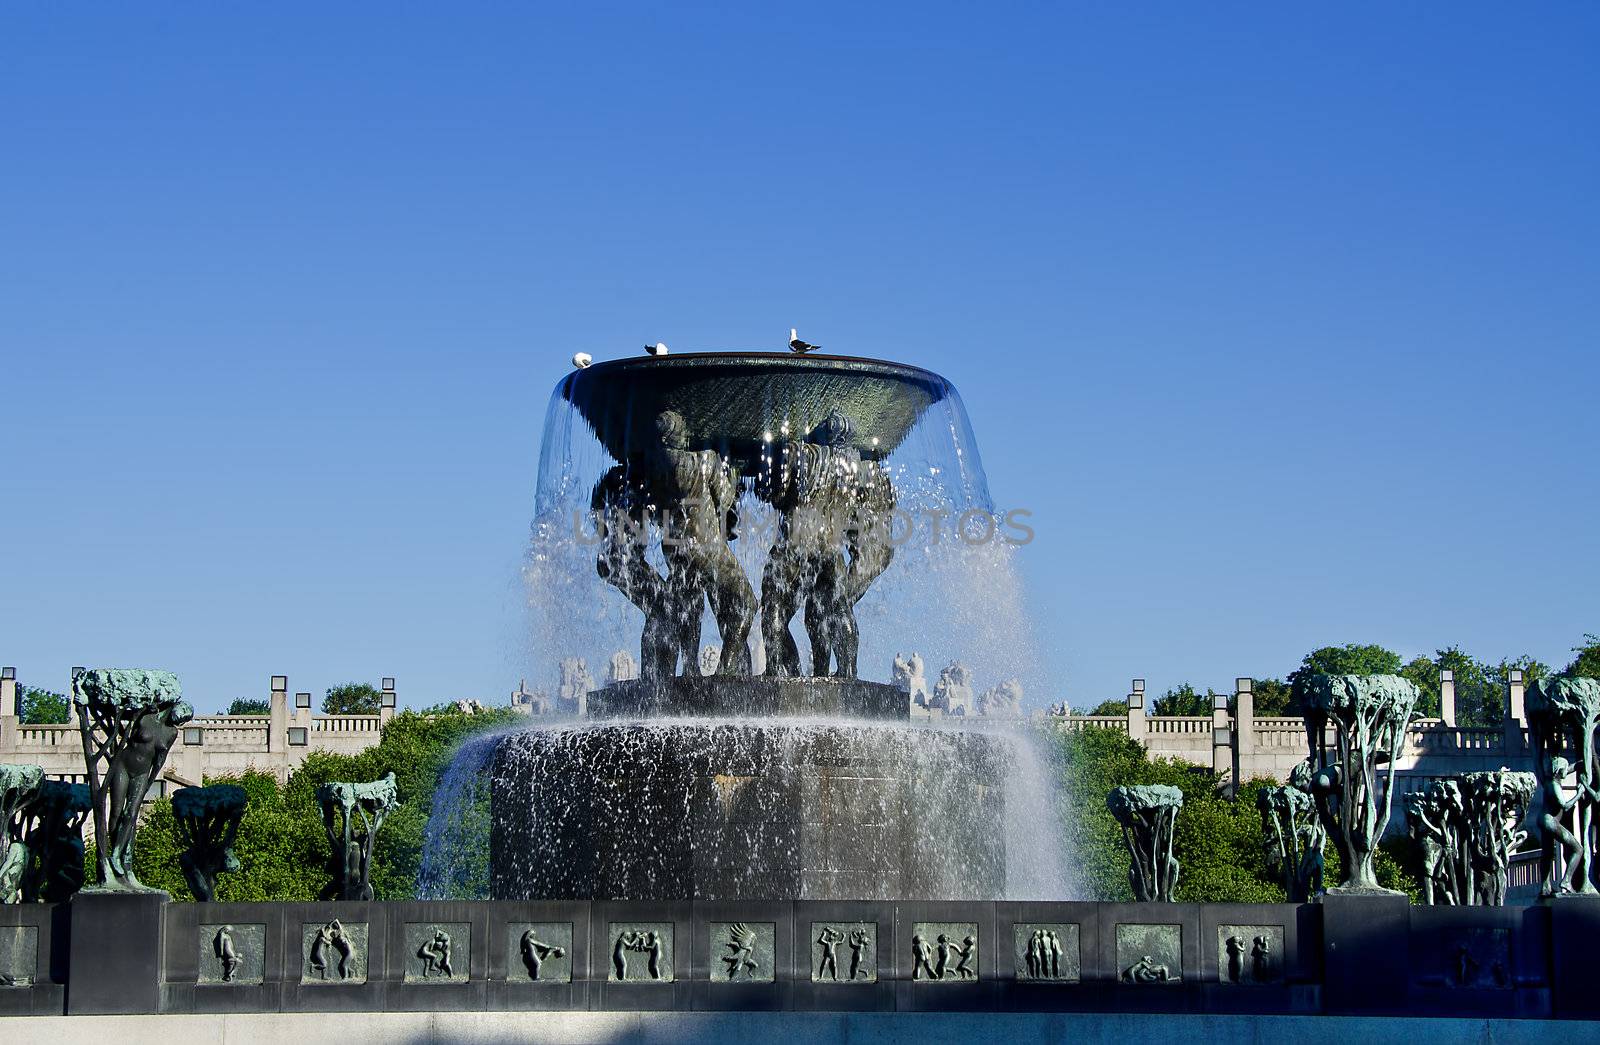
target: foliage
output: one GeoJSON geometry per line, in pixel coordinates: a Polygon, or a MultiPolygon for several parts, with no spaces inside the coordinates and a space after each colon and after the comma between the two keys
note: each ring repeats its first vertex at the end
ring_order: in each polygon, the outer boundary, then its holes
{"type": "Polygon", "coordinates": [[[1113,716],[1122,717],[1126,715],[1128,708],[1126,698],[1114,698],[1102,702],[1086,714],[1090,716],[1113,716]]]}
{"type": "Polygon", "coordinates": [[[31,687],[20,687],[18,698],[20,722],[25,725],[64,724],[69,721],[69,698],[64,695],[47,690],[31,687]]]}
{"type": "Polygon", "coordinates": [[[1298,707],[1292,700],[1292,688],[1288,682],[1275,678],[1254,679],[1252,687],[1254,714],[1258,716],[1278,717],[1299,715],[1298,707]]]}
{"type": "MultiPolygon", "coordinates": [[[[1280,880],[1268,870],[1256,798],[1257,791],[1276,782],[1258,779],[1245,782],[1232,800],[1218,794],[1219,777],[1208,769],[1166,759],[1149,760],[1143,747],[1120,730],[1093,728],[1071,733],[1051,730],[1060,758],[1064,830],[1068,854],[1080,867],[1079,891],[1088,899],[1131,900],[1128,878],[1129,861],[1118,825],[1106,807],[1105,796],[1112,788],[1126,784],[1170,784],[1184,791],[1184,805],[1176,823],[1175,854],[1181,865],[1176,899],[1182,902],[1283,902],[1286,897],[1280,880]]],[[[1415,893],[1416,885],[1386,845],[1378,854],[1376,871],[1382,885],[1415,893]]],[[[1329,881],[1336,881],[1338,855],[1328,846],[1329,881]]]]}
{"type": "Polygon", "coordinates": [[[1582,645],[1571,648],[1576,657],[1563,669],[1562,674],[1568,676],[1587,677],[1600,679],[1600,635],[1585,634],[1582,645]]]}
{"type": "MultiPolygon", "coordinates": [[[[459,744],[471,736],[521,719],[508,709],[495,709],[468,716],[453,711],[432,717],[404,711],[389,721],[377,745],[355,756],[313,751],[281,788],[271,774],[253,772],[206,781],[235,783],[245,788],[250,800],[235,846],[242,870],[219,876],[217,900],[226,902],[254,900],[316,900],[331,880],[327,868],[331,854],[315,796],[317,786],[329,781],[372,781],[393,770],[401,799],[378,835],[371,880],[378,899],[413,899],[423,850],[424,831],[437,785],[459,744]]],[[[136,874],[147,884],[166,889],[177,899],[192,899],[179,867],[170,799],[152,803],[141,828],[136,855],[136,874]]]]}
{"type": "Polygon", "coordinates": [[[322,713],[330,715],[367,714],[379,714],[381,707],[381,691],[368,683],[348,682],[328,689],[322,704],[322,713]]]}
{"type": "Polygon", "coordinates": [[[1402,661],[1399,655],[1385,648],[1375,645],[1347,644],[1343,646],[1329,646],[1313,650],[1304,657],[1300,666],[1287,677],[1297,705],[1303,699],[1306,685],[1312,676],[1319,674],[1401,674],[1402,661]]]}
{"type": "Polygon", "coordinates": [[[1160,697],[1156,699],[1152,707],[1151,714],[1159,716],[1209,716],[1212,711],[1212,701],[1214,694],[1208,689],[1205,694],[1199,694],[1189,682],[1183,682],[1178,687],[1169,689],[1160,697]]]}
{"type": "Polygon", "coordinates": [[[270,715],[270,702],[264,699],[256,698],[236,698],[229,706],[224,714],[232,716],[245,715],[270,715]]]}
{"type": "Polygon", "coordinates": [[[1438,718],[1442,713],[1442,702],[1438,670],[1433,660],[1424,655],[1418,655],[1402,666],[1398,673],[1417,687],[1419,695],[1415,711],[1418,716],[1424,718],[1438,718]]]}

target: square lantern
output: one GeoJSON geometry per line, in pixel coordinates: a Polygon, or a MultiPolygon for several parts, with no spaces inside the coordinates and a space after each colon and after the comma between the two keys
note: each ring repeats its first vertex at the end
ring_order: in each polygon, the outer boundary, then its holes
{"type": "Polygon", "coordinates": [[[1447,668],[1440,671],[1440,678],[1441,682],[1454,682],[1453,670],[1447,668]]]}
{"type": "Polygon", "coordinates": [[[287,732],[287,741],[290,746],[308,746],[308,730],[304,727],[290,727],[287,732]]]}
{"type": "Polygon", "coordinates": [[[311,694],[308,692],[297,692],[295,695],[295,707],[298,709],[309,709],[311,706],[311,694]]]}
{"type": "Polygon", "coordinates": [[[16,675],[16,668],[8,666],[6,667],[0,667],[0,680],[10,681],[15,679],[16,675]]]}
{"type": "Polygon", "coordinates": [[[1249,678],[1236,678],[1236,693],[1249,693],[1253,692],[1253,679],[1249,678]]]}
{"type": "Polygon", "coordinates": [[[274,692],[285,692],[287,689],[287,676],[272,675],[271,678],[271,690],[274,692]]]}
{"type": "Polygon", "coordinates": [[[183,741],[186,746],[196,746],[203,745],[204,741],[204,729],[200,727],[185,727],[183,731],[183,741]]]}

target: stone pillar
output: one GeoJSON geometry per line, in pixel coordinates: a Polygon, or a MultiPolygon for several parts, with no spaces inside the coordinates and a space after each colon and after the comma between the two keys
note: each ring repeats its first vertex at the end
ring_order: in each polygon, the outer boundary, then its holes
{"type": "Polygon", "coordinates": [[[14,666],[0,667],[0,748],[10,746],[15,743],[20,722],[20,708],[18,702],[18,692],[14,666]]]}
{"type": "Polygon", "coordinates": [[[1238,785],[1236,753],[1233,740],[1227,695],[1219,693],[1213,696],[1212,727],[1212,751],[1213,771],[1225,781],[1222,788],[1223,794],[1231,797],[1238,785]]]}
{"type": "Polygon", "coordinates": [[[1233,772],[1235,781],[1242,782],[1246,777],[1255,775],[1254,755],[1255,749],[1253,701],[1253,678],[1236,678],[1233,719],[1233,772]]]}
{"type": "Polygon", "coordinates": [[[386,725],[393,717],[396,712],[397,698],[395,686],[395,679],[391,677],[384,677],[382,683],[380,706],[380,725],[386,725]]]}
{"type": "Polygon", "coordinates": [[[1445,726],[1452,727],[1456,726],[1455,684],[1452,669],[1440,669],[1441,718],[1445,726]]]}
{"type": "Polygon", "coordinates": [[[1146,745],[1146,738],[1148,733],[1146,719],[1144,685],[1144,679],[1133,679],[1130,693],[1127,698],[1127,728],[1129,736],[1142,745],[1146,745]]]}
{"type": "Polygon", "coordinates": [[[279,753],[287,751],[287,732],[289,717],[289,708],[286,676],[272,676],[269,703],[269,725],[268,752],[279,753]]]}
{"type": "Polygon", "coordinates": [[[1524,672],[1520,669],[1509,669],[1506,687],[1506,711],[1503,725],[1505,750],[1508,755],[1515,755],[1521,753],[1524,747],[1523,727],[1526,723],[1525,700],[1525,681],[1524,672]]]}
{"type": "Polygon", "coordinates": [[[1524,674],[1521,669],[1511,669],[1508,676],[1507,691],[1507,717],[1520,725],[1526,725],[1525,699],[1525,683],[1524,674]]]}
{"type": "Polygon", "coordinates": [[[295,692],[294,706],[292,714],[292,724],[297,727],[309,728],[312,716],[312,694],[308,692],[295,692]]]}

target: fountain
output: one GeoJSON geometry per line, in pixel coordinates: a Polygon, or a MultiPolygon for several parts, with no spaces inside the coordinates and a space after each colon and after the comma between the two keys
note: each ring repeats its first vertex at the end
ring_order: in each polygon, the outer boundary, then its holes
{"type": "MultiPolygon", "coordinates": [[[[975,717],[974,701],[947,703],[948,714],[916,709],[902,687],[860,678],[861,663],[887,663],[902,648],[936,649],[995,670],[1029,662],[1011,565],[959,396],[944,378],[911,366],[851,358],[741,353],[683,355],[604,362],[568,375],[556,388],[546,425],[529,578],[540,650],[553,660],[601,663],[624,641],[638,649],[639,674],[587,692],[584,718],[537,724],[470,744],[459,756],[436,803],[422,887],[433,895],[461,895],[437,884],[448,852],[488,850],[488,893],[497,899],[985,899],[1064,896],[1058,843],[1048,839],[1050,790],[1022,731],[975,717]],[[482,797],[487,782],[489,837],[466,847],[440,819],[482,797]]],[[[1014,716],[1020,689],[1014,682],[991,706],[1014,716]]]]}

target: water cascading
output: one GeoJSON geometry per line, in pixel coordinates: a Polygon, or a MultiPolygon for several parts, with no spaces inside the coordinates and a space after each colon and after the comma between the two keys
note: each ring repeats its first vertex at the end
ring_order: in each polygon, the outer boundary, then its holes
{"type": "Polygon", "coordinates": [[[947,380],[917,367],[852,358],[738,353],[685,355],[606,362],[569,374],[555,389],[545,427],[528,579],[534,658],[610,665],[620,677],[581,697],[581,714],[564,721],[539,721],[472,743],[459,754],[436,800],[422,876],[425,896],[487,892],[497,899],[1058,899],[1066,894],[1049,780],[1023,728],[976,715],[977,707],[915,708],[902,688],[860,677],[915,649],[934,664],[958,660],[980,680],[1029,682],[1036,663],[1011,558],[1022,532],[996,517],[962,402],[947,380]]]}

